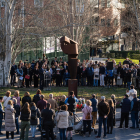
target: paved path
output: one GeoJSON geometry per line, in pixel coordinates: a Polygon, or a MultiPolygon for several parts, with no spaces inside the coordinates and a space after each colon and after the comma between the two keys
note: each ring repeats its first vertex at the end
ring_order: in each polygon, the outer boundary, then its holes
{"type": "MultiPolygon", "coordinates": [[[[114,127],[113,133],[112,135],[108,135],[106,139],[111,140],[140,140],[140,130],[138,129],[127,129],[129,130],[123,129],[118,129],[119,125],[120,122],[118,120],[115,129],[114,127]]],[[[88,137],[84,138],[78,134],[75,134],[73,131],[73,139],[76,140],[90,140],[95,139],[95,135],[92,131],[92,133],[91,137],[88,137]]],[[[4,135],[0,136],[0,140],[4,140],[6,139],[4,128],[4,124],[3,122],[2,133],[4,133],[4,135]]],[[[36,131],[36,136],[35,140],[41,140],[40,132],[38,131],[36,131]]],[[[120,117],[120,109],[116,109],[116,118],[119,119],[120,117]]],[[[77,114],[80,119],[82,118],[82,114],[81,112],[77,112],[77,114]]],[[[31,129],[29,132],[29,140],[32,140],[31,133],[31,129]]],[[[15,135],[15,140],[19,140],[19,138],[20,136],[16,134],[15,135]]],[[[131,119],[129,122],[129,128],[131,125],[131,119]]],[[[98,129],[98,123],[95,128],[96,129],[98,129]]]]}

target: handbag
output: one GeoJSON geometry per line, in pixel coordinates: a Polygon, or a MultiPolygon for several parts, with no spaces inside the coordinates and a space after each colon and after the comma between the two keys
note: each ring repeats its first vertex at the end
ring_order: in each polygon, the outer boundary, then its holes
{"type": "Polygon", "coordinates": [[[26,75],[25,74],[25,79],[30,79],[30,76],[26,75]]]}
{"type": "MultiPolygon", "coordinates": [[[[89,112],[87,113],[86,118],[88,120],[90,119],[90,113],[89,112]]],[[[87,109],[87,108],[86,108],[87,109]]],[[[88,111],[88,110],[87,111],[88,111]]]]}

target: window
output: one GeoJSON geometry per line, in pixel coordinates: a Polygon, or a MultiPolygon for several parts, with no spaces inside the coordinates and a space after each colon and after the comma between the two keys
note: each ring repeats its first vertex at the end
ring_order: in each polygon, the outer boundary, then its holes
{"type": "Polygon", "coordinates": [[[84,0],[75,0],[76,10],[76,14],[83,14],[84,12],[84,0]]]}
{"type": "Polygon", "coordinates": [[[109,9],[111,1],[109,0],[107,0],[107,6],[109,9]]]}
{"type": "Polygon", "coordinates": [[[43,0],[34,0],[34,6],[37,7],[43,7],[43,0]]]}
{"type": "Polygon", "coordinates": [[[105,0],[101,0],[101,7],[105,7],[105,0]]]}
{"type": "Polygon", "coordinates": [[[1,0],[1,7],[5,7],[5,0],[1,0]]]}
{"type": "Polygon", "coordinates": [[[118,19],[115,19],[114,22],[114,26],[118,26],[118,19]]]}
{"type": "Polygon", "coordinates": [[[111,23],[110,25],[111,19],[108,19],[107,22],[107,27],[110,27],[111,23]]]}
{"type": "Polygon", "coordinates": [[[105,26],[105,19],[101,19],[101,26],[105,26]]]}
{"type": "Polygon", "coordinates": [[[91,25],[93,25],[98,24],[99,18],[100,17],[92,17],[91,21],[91,25]]]}

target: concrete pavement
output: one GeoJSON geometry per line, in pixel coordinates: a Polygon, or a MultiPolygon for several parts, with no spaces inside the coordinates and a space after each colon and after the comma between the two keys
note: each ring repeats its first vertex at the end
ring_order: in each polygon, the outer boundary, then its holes
{"type": "MultiPolygon", "coordinates": [[[[115,128],[114,126],[113,133],[114,134],[110,134],[106,136],[108,137],[105,139],[112,140],[140,140],[140,130],[138,129],[131,129],[129,128],[128,130],[124,129],[120,129],[118,128],[119,126],[120,121],[117,121],[116,126],[115,128]]],[[[95,135],[92,131],[91,137],[87,137],[85,138],[76,133],[76,135],[73,131],[73,140],[90,140],[95,139],[95,135]]],[[[4,133],[4,135],[0,135],[0,140],[5,140],[6,138],[5,133],[6,133],[4,128],[4,124],[3,122],[2,133],[4,133]]],[[[120,114],[121,116],[120,110],[121,109],[116,109],[116,119],[120,119],[120,114]]],[[[35,140],[41,140],[41,136],[39,131],[36,131],[36,136],[35,140]]],[[[79,116],[81,120],[82,117],[82,112],[77,112],[78,118],[79,116]]],[[[15,134],[15,140],[19,140],[20,136],[20,135],[15,134]]],[[[29,132],[29,140],[33,140],[31,136],[31,129],[29,132]]],[[[131,123],[131,119],[129,122],[129,126],[130,128],[132,124],[131,123]]],[[[96,129],[98,129],[98,123],[95,128],[96,129]]],[[[102,137],[101,139],[103,139],[102,137]]],[[[102,134],[103,136],[103,133],[102,134]]]]}

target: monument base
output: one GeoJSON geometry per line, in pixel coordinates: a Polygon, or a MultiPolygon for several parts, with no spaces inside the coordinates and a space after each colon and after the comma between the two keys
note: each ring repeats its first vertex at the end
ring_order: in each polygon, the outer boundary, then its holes
{"type": "Polygon", "coordinates": [[[68,93],[69,91],[68,95],[70,95],[70,91],[74,91],[75,96],[77,97],[77,91],[78,83],[77,79],[69,79],[68,82],[68,93]]]}

